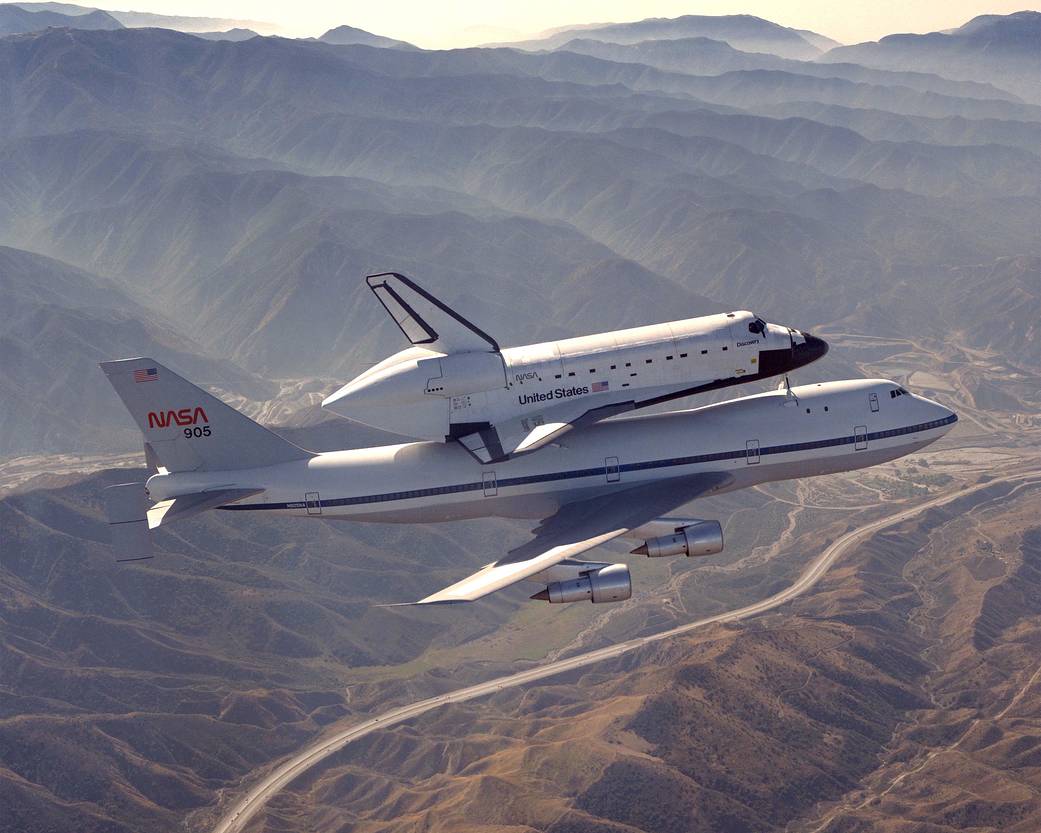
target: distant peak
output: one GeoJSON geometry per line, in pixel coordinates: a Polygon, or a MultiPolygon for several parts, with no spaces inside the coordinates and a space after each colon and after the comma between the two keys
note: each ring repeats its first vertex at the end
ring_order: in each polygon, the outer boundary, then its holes
{"type": "Polygon", "coordinates": [[[414,45],[407,42],[375,34],[362,29],[346,25],[341,25],[326,32],[317,39],[322,42],[338,45],[364,45],[382,48],[417,49],[414,45]]]}

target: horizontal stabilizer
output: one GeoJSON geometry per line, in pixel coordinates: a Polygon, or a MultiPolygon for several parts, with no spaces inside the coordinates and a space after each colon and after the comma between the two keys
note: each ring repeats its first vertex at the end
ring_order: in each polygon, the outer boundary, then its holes
{"type": "Polygon", "coordinates": [[[260,493],[263,489],[252,489],[230,488],[183,495],[157,503],[147,511],[148,529],[154,529],[166,524],[188,518],[201,513],[260,493]]]}
{"type": "Polygon", "coordinates": [[[398,273],[389,272],[366,276],[366,281],[380,302],[411,344],[446,353],[500,351],[496,340],[407,277],[398,273]]]}
{"type": "Polygon", "coordinates": [[[129,561],[144,560],[153,557],[152,545],[147,517],[148,505],[144,483],[128,483],[111,486],[105,489],[104,494],[110,533],[110,540],[119,561],[129,561]]]}

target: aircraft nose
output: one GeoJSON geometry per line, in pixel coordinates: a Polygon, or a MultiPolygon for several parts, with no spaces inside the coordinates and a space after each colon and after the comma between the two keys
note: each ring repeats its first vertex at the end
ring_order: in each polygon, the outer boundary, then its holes
{"type": "Polygon", "coordinates": [[[807,333],[799,333],[803,339],[795,338],[793,348],[793,367],[801,367],[809,364],[824,356],[829,351],[829,345],[825,340],[807,333]]]}
{"type": "Polygon", "coordinates": [[[939,403],[920,395],[914,395],[914,399],[922,403],[926,407],[923,415],[929,422],[934,423],[936,428],[942,428],[944,434],[952,429],[958,420],[958,416],[956,412],[939,403]]]}
{"type": "Polygon", "coordinates": [[[950,409],[937,403],[931,403],[935,407],[937,414],[935,419],[946,423],[946,431],[950,430],[958,420],[958,414],[950,409]]]}

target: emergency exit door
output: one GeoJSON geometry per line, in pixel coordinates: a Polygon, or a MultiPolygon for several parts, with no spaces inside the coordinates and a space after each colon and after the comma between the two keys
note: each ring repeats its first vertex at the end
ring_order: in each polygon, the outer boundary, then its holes
{"type": "Polygon", "coordinates": [[[867,431],[866,426],[855,426],[854,432],[855,450],[865,450],[867,447],[867,431]]]}
{"type": "Polygon", "coordinates": [[[618,458],[612,456],[605,458],[605,473],[607,482],[618,482],[620,479],[620,470],[618,458]]]}
{"type": "Polygon", "coordinates": [[[482,475],[484,496],[488,497],[497,496],[497,481],[495,471],[485,471],[482,475]]]}
{"type": "Polygon", "coordinates": [[[759,441],[757,440],[750,440],[746,442],[746,463],[750,465],[758,464],[760,461],[760,450],[759,441]]]}

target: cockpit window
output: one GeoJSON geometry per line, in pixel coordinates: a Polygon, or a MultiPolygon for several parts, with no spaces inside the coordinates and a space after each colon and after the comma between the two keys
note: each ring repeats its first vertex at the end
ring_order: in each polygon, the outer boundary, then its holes
{"type": "Polygon", "coordinates": [[[754,334],[763,334],[766,328],[766,324],[761,318],[756,318],[754,321],[748,324],[748,331],[754,334]]]}

